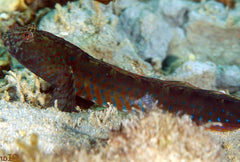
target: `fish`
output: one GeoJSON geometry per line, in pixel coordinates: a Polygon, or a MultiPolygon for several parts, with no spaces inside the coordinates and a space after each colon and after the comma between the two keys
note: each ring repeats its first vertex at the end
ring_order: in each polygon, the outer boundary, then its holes
{"type": "MultiPolygon", "coordinates": [[[[231,9],[235,8],[235,2],[236,4],[235,0],[215,0],[218,1],[220,3],[221,3],[226,6],[230,8],[231,9]]],[[[196,2],[201,2],[201,0],[192,0],[196,2]]]]}
{"type": "Polygon", "coordinates": [[[108,5],[111,1],[115,2],[115,0],[94,0],[97,1],[106,5],[108,5]]]}
{"type": "Polygon", "coordinates": [[[222,123],[219,125],[212,125],[209,129],[219,131],[228,131],[240,128],[240,98],[229,95],[216,91],[200,89],[186,82],[174,81],[167,81],[135,74],[110,64],[97,59],[85,52],[80,48],[65,40],[46,31],[38,30],[36,26],[32,25],[27,26],[11,28],[6,32],[2,34],[2,40],[9,53],[14,57],[23,65],[38,76],[49,83],[54,87],[53,94],[53,99],[57,101],[57,105],[60,111],[71,112],[76,111],[76,96],[106,107],[108,102],[114,105],[118,110],[131,113],[138,111],[147,112],[156,107],[177,115],[188,114],[194,122],[199,125],[213,123],[222,123]]]}

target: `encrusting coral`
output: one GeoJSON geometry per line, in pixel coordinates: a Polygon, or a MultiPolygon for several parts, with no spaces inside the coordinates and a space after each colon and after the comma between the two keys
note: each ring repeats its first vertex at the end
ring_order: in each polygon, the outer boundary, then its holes
{"type": "Polygon", "coordinates": [[[221,146],[206,133],[203,129],[198,127],[190,121],[190,118],[186,116],[181,117],[175,117],[169,114],[163,114],[160,110],[155,110],[144,117],[136,118],[131,118],[131,121],[128,119],[123,122],[122,127],[119,131],[113,131],[110,135],[107,146],[98,145],[90,151],[83,150],[70,150],[65,154],[45,155],[39,151],[36,147],[29,146],[21,142],[18,145],[22,153],[20,157],[25,160],[30,161],[29,159],[37,159],[53,161],[59,161],[63,160],[70,161],[77,161],[81,160],[94,161],[146,161],[150,159],[153,161],[183,161],[220,161],[222,153],[221,146]],[[35,148],[34,150],[30,150],[29,148],[35,148]]]}
{"type": "Polygon", "coordinates": [[[5,72],[6,74],[5,79],[5,83],[2,83],[0,90],[0,93],[3,93],[3,97],[6,101],[15,100],[18,98],[21,102],[27,102],[32,104],[33,105],[37,105],[42,106],[46,105],[48,100],[46,99],[50,97],[50,96],[40,92],[40,81],[38,77],[32,73],[31,73],[27,70],[23,70],[25,71],[21,71],[15,72],[11,71],[5,72]],[[23,78],[28,78],[28,80],[27,80],[23,78]]]}

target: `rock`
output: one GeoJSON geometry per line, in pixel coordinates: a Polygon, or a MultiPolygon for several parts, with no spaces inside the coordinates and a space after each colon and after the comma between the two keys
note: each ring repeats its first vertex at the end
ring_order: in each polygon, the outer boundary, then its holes
{"type": "Polygon", "coordinates": [[[175,72],[164,78],[168,80],[173,80],[184,81],[188,82],[200,88],[207,89],[215,89],[216,87],[216,72],[217,68],[215,64],[211,62],[207,62],[205,63],[198,61],[187,61],[181,66],[175,70],[175,72]]]}
{"type": "Polygon", "coordinates": [[[170,0],[166,1],[167,0],[162,0],[160,1],[159,2],[159,11],[170,24],[175,27],[182,27],[188,20],[188,14],[189,10],[190,10],[188,5],[189,3],[185,1],[174,0],[170,0]]]}
{"type": "Polygon", "coordinates": [[[1,133],[0,140],[1,148],[8,152],[14,152],[19,149],[16,143],[16,139],[27,140],[32,133],[39,135],[38,147],[42,152],[48,154],[52,153],[57,152],[64,149],[69,150],[73,149],[76,150],[82,148],[89,150],[92,146],[96,139],[104,139],[108,138],[110,129],[118,130],[120,126],[122,119],[118,114],[116,108],[111,108],[106,111],[98,111],[90,113],[64,113],[52,108],[46,109],[42,109],[31,106],[25,103],[21,103],[17,102],[13,103],[7,102],[1,99],[0,102],[1,107],[0,110],[0,129],[1,133]],[[107,112],[109,116],[108,120],[105,119],[107,112]],[[97,121],[101,120],[102,122],[97,121]]]}
{"type": "Polygon", "coordinates": [[[118,66],[126,69],[133,72],[138,73],[139,71],[143,72],[140,74],[149,74],[152,69],[150,65],[142,60],[136,53],[134,46],[129,45],[125,47],[125,42],[129,42],[127,37],[123,36],[115,27],[115,23],[118,21],[118,17],[112,13],[112,9],[105,5],[101,6],[101,10],[107,12],[97,13],[96,12],[97,9],[93,7],[91,1],[85,1],[79,8],[79,2],[69,3],[68,6],[62,7],[59,5],[56,6],[56,10],[54,10],[45,16],[40,22],[39,27],[42,30],[48,31],[65,39],[80,47],[86,52],[98,59],[100,59],[111,64],[114,64],[118,66]],[[131,51],[131,55],[127,53],[127,58],[124,51],[131,51]],[[121,50],[124,45],[125,50],[121,50]],[[137,64],[133,63],[137,61],[137,64]],[[57,19],[57,22],[54,21],[57,19]]]}
{"type": "Polygon", "coordinates": [[[189,11],[187,15],[188,19],[179,31],[175,33],[174,38],[171,42],[169,46],[169,53],[177,56],[183,58],[189,53],[193,53],[200,61],[210,61],[219,64],[235,65],[240,65],[240,59],[239,55],[240,47],[240,23],[239,19],[240,15],[238,11],[239,11],[239,7],[228,11],[221,3],[213,1],[202,2],[201,6],[197,7],[193,5],[189,5],[188,8],[189,11]],[[182,30],[183,32],[178,32],[182,30]]]}
{"type": "Polygon", "coordinates": [[[142,3],[139,3],[134,6],[130,7],[123,11],[123,12],[120,16],[120,23],[118,28],[123,30],[127,36],[133,43],[136,49],[138,54],[144,59],[151,59],[155,61],[163,61],[167,54],[168,45],[173,36],[172,31],[170,26],[164,19],[161,15],[153,11],[151,7],[147,6],[142,3]]]}
{"type": "Polygon", "coordinates": [[[240,90],[240,68],[237,66],[236,65],[230,66],[224,65],[226,66],[219,66],[217,70],[217,76],[216,83],[218,88],[222,89],[226,89],[230,91],[231,92],[235,92],[240,90]]]}
{"type": "Polygon", "coordinates": [[[0,12],[5,12],[3,11],[7,12],[16,11],[14,10],[21,9],[19,10],[25,9],[27,8],[26,3],[25,5],[24,1],[20,0],[0,0],[0,12]]]}
{"type": "Polygon", "coordinates": [[[148,70],[144,70],[147,69],[152,69],[152,67],[140,58],[137,54],[134,48],[132,43],[127,39],[125,39],[125,41],[120,45],[119,49],[116,50],[113,56],[113,59],[116,60],[117,60],[117,64],[121,67],[125,69],[133,72],[137,72],[139,74],[143,75],[152,76],[153,75],[152,71],[148,70]]]}
{"type": "Polygon", "coordinates": [[[217,64],[223,64],[234,65],[232,64],[240,65],[240,56],[239,58],[240,50],[240,27],[222,27],[215,24],[204,21],[200,21],[192,23],[188,26],[187,33],[187,38],[189,43],[188,47],[192,52],[198,56],[200,60],[206,61],[209,60],[216,63],[217,64]]]}

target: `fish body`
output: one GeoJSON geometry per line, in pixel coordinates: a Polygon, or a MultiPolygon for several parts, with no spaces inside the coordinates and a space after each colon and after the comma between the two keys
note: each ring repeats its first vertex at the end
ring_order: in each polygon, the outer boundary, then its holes
{"type": "Polygon", "coordinates": [[[223,94],[219,92],[200,89],[187,83],[175,81],[165,81],[154,78],[145,77],[137,74],[132,73],[94,58],[76,46],[67,41],[48,32],[39,30],[35,26],[31,26],[20,27],[11,29],[1,36],[5,45],[11,54],[22,64],[31,71],[51,84],[54,88],[53,98],[57,100],[58,108],[62,111],[70,112],[75,110],[76,102],[76,96],[92,101],[97,104],[106,106],[108,101],[120,110],[128,112],[134,111],[137,109],[144,112],[156,106],[173,113],[180,114],[189,114],[194,122],[201,124],[209,122],[221,122],[223,126],[217,126],[212,129],[219,129],[220,131],[240,128],[240,99],[232,96],[223,94]]]}
{"type": "MultiPolygon", "coordinates": [[[[236,1],[234,0],[215,0],[218,1],[220,3],[221,3],[228,7],[232,9],[235,7],[236,1]]],[[[196,2],[201,2],[201,0],[192,0],[196,2]]]]}
{"type": "Polygon", "coordinates": [[[111,1],[115,2],[115,0],[94,0],[97,1],[106,5],[108,5],[111,1]]]}

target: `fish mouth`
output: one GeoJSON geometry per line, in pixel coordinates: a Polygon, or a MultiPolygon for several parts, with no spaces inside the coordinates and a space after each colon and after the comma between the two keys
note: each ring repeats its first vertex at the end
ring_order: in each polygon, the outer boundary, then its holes
{"type": "Polygon", "coordinates": [[[3,41],[5,47],[9,52],[9,53],[15,57],[16,53],[17,53],[18,49],[16,45],[17,43],[15,39],[14,38],[13,40],[14,36],[11,32],[8,31],[4,33],[1,33],[1,38],[3,41]]]}
{"type": "Polygon", "coordinates": [[[8,32],[3,33],[2,31],[1,36],[2,41],[3,39],[4,45],[8,50],[12,49],[10,48],[12,45],[12,43],[10,39],[10,33],[8,32]]]}
{"type": "Polygon", "coordinates": [[[8,32],[3,33],[2,31],[1,36],[2,41],[3,40],[5,47],[9,48],[10,46],[9,36],[8,32]]]}
{"type": "Polygon", "coordinates": [[[5,42],[6,38],[7,38],[6,33],[2,32],[0,34],[1,39],[5,42]]]}

